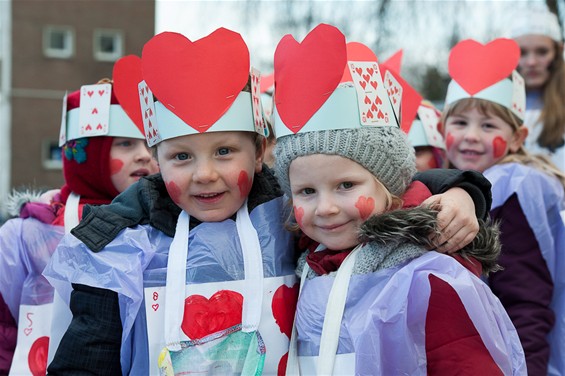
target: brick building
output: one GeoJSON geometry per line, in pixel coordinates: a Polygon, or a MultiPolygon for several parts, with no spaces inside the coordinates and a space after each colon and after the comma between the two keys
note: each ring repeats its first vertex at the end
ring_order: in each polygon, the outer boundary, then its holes
{"type": "Polygon", "coordinates": [[[61,118],[62,99],[65,93],[79,89],[81,85],[95,83],[101,78],[111,76],[113,64],[119,57],[129,54],[140,54],[143,44],[153,36],[155,27],[155,0],[9,0],[11,4],[10,50],[2,56],[2,64],[8,63],[11,69],[11,80],[9,85],[4,84],[4,96],[9,98],[10,124],[0,123],[1,127],[10,127],[9,148],[11,153],[9,189],[25,187],[38,188],[49,188],[60,187],[63,182],[59,150],[57,144],[61,118]]]}

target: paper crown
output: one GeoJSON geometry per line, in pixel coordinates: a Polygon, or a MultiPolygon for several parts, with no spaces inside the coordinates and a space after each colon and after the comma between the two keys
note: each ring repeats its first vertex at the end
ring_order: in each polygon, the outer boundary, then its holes
{"type": "Polygon", "coordinates": [[[141,59],[137,60],[132,58],[122,64],[132,67],[124,70],[130,73],[129,86],[135,88],[138,102],[128,101],[126,112],[131,113],[138,113],[140,121],[144,126],[147,143],[152,146],[163,140],[186,135],[218,131],[251,131],[266,135],[267,129],[262,120],[262,111],[260,101],[260,76],[258,71],[254,70],[250,73],[249,54],[247,46],[239,34],[221,27],[208,36],[193,42],[180,34],[171,32],[163,32],[153,37],[144,46],[141,59]],[[251,76],[250,92],[242,91],[246,86],[251,76]]]}
{"type": "Polygon", "coordinates": [[[422,101],[417,111],[417,117],[414,119],[408,132],[408,140],[413,147],[431,146],[446,150],[445,149],[445,141],[438,127],[440,122],[441,114],[432,104],[426,101],[422,101]]]}
{"type": "Polygon", "coordinates": [[[475,98],[487,100],[501,105],[509,109],[523,121],[525,110],[525,87],[523,78],[515,71],[520,57],[520,49],[517,43],[510,39],[499,38],[485,45],[470,39],[462,41],[453,47],[449,57],[448,68],[452,80],[448,86],[445,104],[447,106],[462,99],[475,98]]]}
{"type": "Polygon", "coordinates": [[[283,37],[276,48],[274,60],[275,72],[275,107],[273,111],[273,120],[277,138],[292,134],[323,130],[360,128],[366,126],[398,126],[397,115],[394,111],[391,99],[383,82],[375,54],[367,47],[359,43],[346,44],[344,35],[335,27],[325,24],[321,24],[314,28],[300,44],[290,34],[283,37]]]}
{"type": "Polygon", "coordinates": [[[112,84],[108,83],[85,85],[79,90],[65,96],[63,100],[62,118],[59,139],[59,146],[63,146],[68,141],[80,138],[100,136],[123,137],[143,139],[144,135],[142,129],[133,122],[119,103],[118,95],[112,89],[112,84]]]}
{"type": "Polygon", "coordinates": [[[522,12],[515,14],[512,18],[511,28],[509,34],[510,39],[526,35],[543,35],[548,37],[555,41],[559,42],[563,41],[563,37],[557,16],[545,7],[541,8],[528,9],[528,11],[521,10],[522,12]]]}

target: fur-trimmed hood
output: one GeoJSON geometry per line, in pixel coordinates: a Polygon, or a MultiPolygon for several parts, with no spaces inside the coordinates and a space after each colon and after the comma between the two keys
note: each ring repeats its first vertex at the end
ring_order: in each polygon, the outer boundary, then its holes
{"type": "Polygon", "coordinates": [[[23,206],[30,202],[39,202],[42,192],[26,189],[21,191],[13,190],[11,194],[7,198],[5,205],[5,209],[10,217],[18,217],[23,206]]]}
{"type": "MultiPolygon", "coordinates": [[[[359,238],[363,243],[374,242],[382,245],[393,246],[399,246],[409,244],[423,247],[432,250],[436,247],[430,241],[430,233],[439,233],[437,219],[438,210],[422,207],[417,208],[396,210],[371,217],[361,226],[359,238]]],[[[473,241],[458,252],[464,258],[472,257],[481,263],[483,274],[487,275],[500,269],[497,260],[501,250],[498,225],[479,220],[479,232],[473,241]]]]}

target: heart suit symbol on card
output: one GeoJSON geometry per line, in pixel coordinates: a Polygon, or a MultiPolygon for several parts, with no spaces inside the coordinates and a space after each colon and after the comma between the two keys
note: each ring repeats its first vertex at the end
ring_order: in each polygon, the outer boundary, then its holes
{"type": "Polygon", "coordinates": [[[520,49],[516,42],[510,39],[499,38],[485,45],[470,39],[462,41],[455,46],[450,53],[448,65],[450,75],[468,94],[473,95],[487,88],[511,75],[513,70],[517,67],[520,56],[520,49]]]}
{"type": "MultiPolygon", "coordinates": [[[[362,43],[354,42],[350,42],[346,44],[347,56],[347,62],[358,61],[372,61],[377,62],[377,58],[373,51],[368,47],[362,43]]],[[[349,82],[353,81],[350,70],[347,65],[344,70],[341,82],[349,82]]],[[[363,70],[362,68],[355,68],[355,72],[361,77],[363,70]]]]}
{"type": "MultiPolygon", "coordinates": [[[[113,73],[113,91],[121,106],[143,135],[144,132],[138,88],[138,84],[142,81],[141,60],[138,56],[133,55],[129,55],[120,59],[114,64],[113,73]]],[[[143,100],[148,101],[148,98],[146,94],[143,100]]],[[[143,92],[146,92],[143,87],[143,92]]]]}
{"type": "Polygon", "coordinates": [[[198,132],[205,132],[229,109],[248,81],[250,65],[248,48],[239,34],[221,27],[206,37],[193,42],[179,33],[165,32],[157,35],[145,44],[142,55],[142,67],[143,77],[152,91],[162,104],[198,132]]]}
{"type": "Polygon", "coordinates": [[[323,105],[339,84],[346,66],[346,54],[345,37],[337,28],[324,24],[320,24],[309,33],[300,44],[290,35],[284,36],[277,46],[274,57],[275,75],[275,103],[279,116],[288,129],[294,133],[298,132],[323,105]]]}
{"type": "Polygon", "coordinates": [[[181,326],[184,333],[192,340],[202,338],[206,336],[231,327],[242,322],[242,318],[243,296],[236,292],[228,290],[221,290],[214,294],[208,299],[201,295],[191,295],[185,299],[185,307],[183,319],[181,326]]]}

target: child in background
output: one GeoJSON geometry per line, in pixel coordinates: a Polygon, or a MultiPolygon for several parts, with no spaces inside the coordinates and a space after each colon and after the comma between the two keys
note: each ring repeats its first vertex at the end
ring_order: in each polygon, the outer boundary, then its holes
{"type": "Polygon", "coordinates": [[[526,89],[526,111],[524,117],[524,125],[529,128],[529,133],[524,143],[526,149],[532,153],[545,155],[563,172],[565,172],[565,60],[563,54],[563,33],[557,15],[549,11],[543,2],[538,7],[512,15],[510,26],[510,36],[520,45],[521,55],[517,70],[524,78],[526,89]]]}
{"type": "Polygon", "coordinates": [[[438,131],[441,114],[429,101],[422,101],[420,105],[415,119],[414,119],[408,132],[408,142],[415,148],[416,164],[417,171],[425,171],[429,169],[446,167],[445,147],[445,143],[443,139],[443,135],[438,131]]]}
{"type": "Polygon", "coordinates": [[[276,87],[274,121],[277,138],[275,172],[282,188],[292,199],[294,217],[301,232],[320,245],[301,256],[297,270],[301,277],[301,286],[295,321],[296,335],[291,343],[287,374],[321,375],[372,374],[376,375],[525,374],[523,355],[516,332],[502,306],[478,276],[496,270],[496,260],[499,250],[496,230],[483,224],[478,237],[461,252],[470,271],[452,257],[427,251],[429,230],[437,229],[436,211],[422,207],[400,210],[413,177],[416,172],[413,151],[396,122],[376,61],[347,61],[343,34],[334,28],[322,24],[312,31],[301,44],[301,55],[291,53],[297,43],[290,35],[282,39],[275,53],[275,77],[276,87]],[[350,69],[350,80],[339,83],[344,69],[350,69]],[[316,59],[306,60],[300,56],[310,56],[316,50],[316,59]],[[299,78],[291,75],[297,68],[303,73],[299,78]],[[308,98],[309,107],[300,106],[308,98]],[[323,78],[314,73],[324,71],[323,78]]]}
{"type": "MultiPolygon", "coordinates": [[[[80,125],[81,91],[76,91],[66,97],[66,122],[62,124],[65,137],[63,148],[63,169],[65,184],[49,203],[28,202],[20,210],[20,218],[9,220],[0,229],[0,293],[8,308],[13,330],[3,326],[3,333],[12,332],[0,341],[5,345],[11,344],[1,356],[7,361],[2,365],[1,374],[40,374],[45,374],[52,313],[53,289],[41,274],[64,233],[68,231],[77,224],[85,204],[107,204],[120,192],[140,178],[157,172],[157,165],[146,145],[142,131],[127,117],[113,92],[106,95],[109,112],[108,130],[104,136],[80,136],[79,129],[80,125]],[[14,359],[10,370],[12,355],[14,359]]],[[[111,88],[111,80],[102,80],[96,85],[86,86],[96,91],[111,88]]]]}
{"type": "MultiPolygon", "coordinates": [[[[50,373],[76,373],[82,371],[97,373],[152,374],[187,371],[210,372],[219,368],[227,373],[284,373],[296,299],[294,239],[283,227],[285,199],[271,171],[261,165],[264,144],[263,137],[255,133],[252,105],[254,86],[248,83],[249,57],[246,46],[238,33],[221,28],[197,43],[190,43],[181,34],[161,33],[146,44],[142,55],[143,79],[160,101],[144,109],[153,131],[147,141],[163,140],[156,145],[161,174],[147,179],[142,179],[108,206],[90,207],[83,221],[72,232],[77,238],[65,237],[45,273],[54,285],[64,289],[67,281],[74,283],[71,306],[75,307],[74,318],[49,369],[50,373]],[[226,64],[221,69],[210,62],[226,64]]],[[[458,188],[454,188],[437,198],[444,203],[445,229],[452,237],[442,235],[434,239],[445,245],[447,250],[465,240],[473,230],[473,209],[467,210],[468,195],[458,188]]],[[[451,187],[463,187],[473,194],[477,211],[481,217],[489,204],[488,187],[479,175],[459,173],[423,176],[442,193],[451,187]]],[[[142,83],[143,102],[152,98],[142,83]]]]}
{"type": "Polygon", "coordinates": [[[529,375],[562,375],[565,371],[565,273],[565,258],[563,252],[565,245],[565,231],[560,212],[563,208],[565,176],[554,166],[530,154],[522,146],[528,132],[523,123],[525,104],[524,79],[513,70],[518,64],[520,49],[514,41],[507,39],[497,39],[486,45],[470,40],[462,41],[452,49],[449,60],[449,70],[453,79],[448,88],[443,121],[445,128],[448,159],[453,166],[460,169],[474,169],[483,173],[492,183],[493,200],[492,219],[500,223],[502,250],[499,262],[503,269],[489,276],[489,286],[502,302],[518,331],[525,353],[529,375]],[[488,65],[479,62],[489,61],[488,65]]]}

